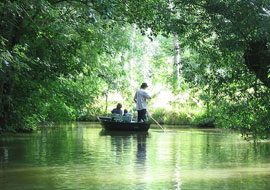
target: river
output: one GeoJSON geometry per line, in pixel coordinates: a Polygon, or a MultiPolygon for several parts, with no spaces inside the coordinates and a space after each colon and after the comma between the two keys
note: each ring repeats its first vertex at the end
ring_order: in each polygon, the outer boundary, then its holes
{"type": "Polygon", "coordinates": [[[219,189],[234,190],[246,189],[255,190],[270,189],[270,143],[267,141],[256,144],[243,140],[239,134],[215,130],[205,130],[185,128],[169,128],[165,134],[158,128],[150,129],[148,133],[133,133],[109,132],[103,131],[98,123],[75,123],[62,125],[48,129],[42,129],[32,134],[20,134],[0,137],[0,190],[48,190],[52,189],[75,190],[171,190],[200,190],[219,189]]]}

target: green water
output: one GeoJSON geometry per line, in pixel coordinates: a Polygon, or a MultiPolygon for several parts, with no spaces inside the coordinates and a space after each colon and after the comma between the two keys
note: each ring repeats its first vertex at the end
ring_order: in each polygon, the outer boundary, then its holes
{"type": "Polygon", "coordinates": [[[128,133],[105,133],[98,124],[76,123],[49,129],[44,129],[32,134],[28,134],[5,137],[0,137],[0,190],[37,190],[42,189],[85,190],[159,190],[173,189],[190,190],[219,189],[237,190],[248,189],[253,190],[260,189],[270,189],[270,142],[263,142],[256,145],[245,141],[237,134],[227,133],[216,130],[180,129],[170,129],[167,133],[163,133],[158,129],[151,129],[147,134],[143,133],[136,134],[128,133]]]}

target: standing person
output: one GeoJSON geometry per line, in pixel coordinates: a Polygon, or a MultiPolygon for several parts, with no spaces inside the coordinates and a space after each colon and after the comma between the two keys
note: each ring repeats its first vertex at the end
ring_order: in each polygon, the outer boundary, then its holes
{"type": "Polygon", "coordinates": [[[116,108],[112,110],[112,113],[118,114],[122,116],[122,112],[121,107],[122,109],[122,104],[118,103],[116,108]]]}
{"type": "Polygon", "coordinates": [[[146,99],[151,99],[151,96],[146,92],[146,88],[148,87],[147,83],[142,83],[142,84],[140,89],[136,91],[136,93],[134,97],[134,101],[136,102],[136,108],[138,112],[138,122],[141,122],[141,119],[144,123],[146,121],[146,117],[147,105],[146,99]]]}

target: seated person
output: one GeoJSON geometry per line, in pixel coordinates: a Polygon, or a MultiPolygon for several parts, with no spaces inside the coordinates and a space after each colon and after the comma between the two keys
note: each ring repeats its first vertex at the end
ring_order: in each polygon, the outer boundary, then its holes
{"type": "Polygon", "coordinates": [[[129,113],[128,112],[126,108],[124,111],[123,117],[122,118],[123,122],[131,122],[131,114],[129,113]]]}
{"type": "Polygon", "coordinates": [[[129,111],[126,109],[125,108],[123,116],[127,116],[131,117],[131,114],[127,112],[129,111]]]}
{"type": "Polygon", "coordinates": [[[118,103],[116,108],[112,110],[112,114],[118,114],[122,116],[122,112],[121,107],[122,109],[122,104],[118,103]]]}

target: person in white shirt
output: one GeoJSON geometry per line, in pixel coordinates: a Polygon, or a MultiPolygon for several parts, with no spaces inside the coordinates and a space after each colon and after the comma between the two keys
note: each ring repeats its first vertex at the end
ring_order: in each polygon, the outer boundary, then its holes
{"type": "Polygon", "coordinates": [[[136,108],[138,112],[138,122],[145,122],[146,120],[147,104],[146,99],[151,99],[151,96],[146,92],[146,88],[148,87],[147,83],[142,83],[141,87],[140,89],[136,91],[136,93],[134,97],[134,101],[136,102],[136,108]]]}

